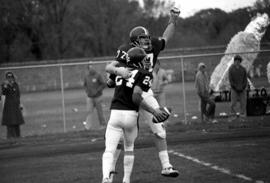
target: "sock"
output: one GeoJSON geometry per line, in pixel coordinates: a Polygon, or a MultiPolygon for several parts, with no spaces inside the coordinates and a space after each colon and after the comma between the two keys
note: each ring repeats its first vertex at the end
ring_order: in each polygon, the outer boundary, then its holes
{"type": "Polygon", "coordinates": [[[117,148],[114,154],[113,162],[112,167],[112,171],[115,171],[116,167],[116,164],[121,152],[122,145],[120,144],[118,144],[117,148]]]}
{"type": "Polygon", "coordinates": [[[166,168],[173,166],[170,164],[169,157],[167,150],[164,150],[159,152],[159,156],[161,163],[163,169],[166,168]]]}
{"type": "Polygon", "coordinates": [[[111,169],[113,161],[113,153],[111,152],[106,152],[106,150],[103,154],[102,159],[102,167],[103,175],[103,179],[105,178],[109,178],[109,176],[111,169]]]}
{"type": "Polygon", "coordinates": [[[130,177],[132,172],[134,161],[134,156],[133,151],[131,155],[131,153],[127,154],[124,155],[124,175],[123,182],[128,183],[130,183],[130,177]]]}

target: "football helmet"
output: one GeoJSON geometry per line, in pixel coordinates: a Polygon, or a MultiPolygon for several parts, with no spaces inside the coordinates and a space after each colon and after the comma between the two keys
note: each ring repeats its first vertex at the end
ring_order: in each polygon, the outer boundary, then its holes
{"type": "Polygon", "coordinates": [[[149,32],[146,28],[141,26],[138,26],[134,28],[130,31],[129,38],[130,36],[130,41],[137,46],[142,48],[146,51],[150,51],[152,49],[151,38],[149,32]]]}
{"type": "Polygon", "coordinates": [[[147,55],[143,48],[138,47],[134,47],[130,49],[129,49],[126,56],[127,64],[128,67],[136,68],[140,68],[147,69],[147,55]]]}

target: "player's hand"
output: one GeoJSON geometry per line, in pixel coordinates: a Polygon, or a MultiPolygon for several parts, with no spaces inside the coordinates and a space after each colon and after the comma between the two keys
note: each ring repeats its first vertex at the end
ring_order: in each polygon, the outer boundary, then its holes
{"type": "Polygon", "coordinates": [[[154,115],[153,122],[155,123],[159,123],[163,122],[169,118],[170,114],[167,112],[163,110],[160,109],[162,108],[157,108],[153,114],[154,115]]]}
{"type": "Polygon", "coordinates": [[[121,76],[125,79],[127,79],[131,77],[131,73],[130,69],[129,69],[125,67],[120,67],[116,68],[116,75],[120,75],[121,76]]]}
{"type": "Polygon", "coordinates": [[[108,88],[114,88],[116,85],[115,81],[111,79],[108,79],[106,83],[107,83],[108,88]]]}
{"type": "Polygon", "coordinates": [[[178,20],[178,16],[179,17],[181,11],[179,11],[181,10],[175,7],[174,7],[170,9],[170,18],[169,23],[173,23],[175,26],[178,20]]]}

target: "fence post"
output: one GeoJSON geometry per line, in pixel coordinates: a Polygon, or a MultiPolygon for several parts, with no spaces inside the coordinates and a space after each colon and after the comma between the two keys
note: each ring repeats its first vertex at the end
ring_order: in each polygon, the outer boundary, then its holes
{"type": "Polygon", "coordinates": [[[184,59],[185,58],[181,57],[181,66],[182,80],[182,85],[183,99],[184,116],[184,124],[187,124],[186,113],[186,100],[185,89],[185,85],[184,70],[184,59]]]}
{"type": "Polygon", "coordinates": [[[65,103],[64,92],[64,88],[63,73],[63,67],[64,66],[60,65],[60,74],[61,90],[62,106],[62,110],[63,124],[64,132],[66,132],[66,123],[65,108],[65,103]]]}

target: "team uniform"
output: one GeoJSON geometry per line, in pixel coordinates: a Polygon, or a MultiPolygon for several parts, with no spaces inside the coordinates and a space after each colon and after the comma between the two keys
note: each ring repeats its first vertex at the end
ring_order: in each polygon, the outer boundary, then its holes
{"type": "MultiPolygon", "coordinates": [[[[105,135],[106,140],[105,147],[106,145],[105,152],[103,155],[103,179],[110,178],[111,166],[113,162],[113,155],[115,152],[118,144],[121,137],[124,137],[124,148],[126,152],[133,152],[134,146],[134,142],[137,136],[138,132],[137,123],[139,106],[135,105],[132,99],[133,94],[133,90],[135,86],[139,86],[142,90],[142,91],[146,92],[151,88],[152,74],[145,70],[140,68],[136,68],[131,71],[132,74],[130,78],[125,79],[120,76],[112,76],[116,84],[115,89],[114,95],[112,100],[110,109],[111,109],[110,119],[109,119],[105,135]]],[[[134,161],[134,156],[133,159],[128,161],[134,161]]],[[[130,156],[126,158],[133,158],[130,156]]],[[[131,168],[130,172],[133,170],[131,168]]],[[[125,156],[124,159],[125,162],[125,156]]]]}
{"type": "Polygon", "coordinates": [[[118,76],[114,77],[114,78],[116,85],[114,95],[112,100],[110,109],[113,110],[133,110],[138,112],[139,108],[139,106],[135,105],[132,100],[132,97],[134,86],[138,86],[145,92],[146,92],[150,89],[151,85],[152,77],[153,79],[152,73],[140,68],[135,68],[137,69],[132,69],[131,73],[132,73],[131,77],[127,79],[125,79],[120,76],[118,76]]]}
{"type": "MultiPolygon", "coordinates": [[[[147,58],[151,65],[149,71],[152,72],[155,65],[156,64],[159,53],[165,48],[165,43],[164,39],[152,37],[151,38],[152,49],[147,51],[146,49],[145,51],[147,54],[147,58]]],[[[146,111],[142,109],[139,111],[141,119],[147,123],[147,124],[151,129],[153,133],[157,135],[161,138],[166,138],[166,131],[165,131],[163,123],[153,123],[152,121],[153,115],[146,111]]],[[[116,61],[117,61],[123,65],[123,64],[127,64],[126,58],[125,55],[126,55],[128,50],[136,45],[132,44],[134,43],[129,43],[120,46],[117,52],[116,61]]],[[[150,88],[147,92],[143,92],[142,96],[147,102],[149,104],[154,108],[158,108],[160,107],[157,101],[154,97],[153,92],[150,88]]]]}

